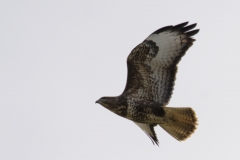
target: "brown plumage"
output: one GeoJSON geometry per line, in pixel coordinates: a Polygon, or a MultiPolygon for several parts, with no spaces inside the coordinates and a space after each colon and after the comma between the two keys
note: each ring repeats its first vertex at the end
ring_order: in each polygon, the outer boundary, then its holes
{"type": "Polygon", "coordinates": [[[166,131],[175,138],[180,141],[184,140],[192,134],[196,128],[197,120],[194,110],[190,108],[176,108],[166,107],[171,97],[174,85],[175,78],[177,71],[177,65],[181,58],[192,45],[195,40],[191,38],[191,37],[199,32],[199,30],[192,30],[197,25],[194,24],[187,26],[188,22],[187,22],[174,26],[170,26],[164,27],[155,31],[140,44],[132,50],[127,59],[128,73],[127,83],[122,95],[115,97],[102,97],[96,102],[118,115],[133,121],[149,136],[153,143],[158,144],[158,140],[154,128],[158,124],[166,131]]]}
{"type": "Polygon", "coordinates": [[[166,123],[159,124],[160,126],[172,136],[178,140],[181,141],[186,139],[195,131],[197,123],[197,119],[194,110],[191,108],[179,108],[163,107],[166,114],[167,115],[165,115],[168,122],[166,123]]]}

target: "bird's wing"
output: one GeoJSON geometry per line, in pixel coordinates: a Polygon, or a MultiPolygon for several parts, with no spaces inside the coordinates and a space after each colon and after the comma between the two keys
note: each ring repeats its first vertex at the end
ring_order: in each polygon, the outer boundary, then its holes
{"type": "Polygon", "coordinates": [[[154,144],[158,145],[159,143],[158,139],[157,138],[156,134],[154,130],[154,126],[155,126],[157,125],[150,124],[146,124],[134,122],[136,125],[137,125],[146,133],[153,143],[154,144]]]}
{"type": "Polygon", "coordinates": [[[127,59],[128,73],[127,83],[123,94],[130,94],[139,98],[147,100],[159,102],[160,104],[165,105],[168,103],[171,97],[174,85],[175,77],[177,70],[177,65],[180,60],[185,53],[192,45],[195,40],[191,38],[191,37],[199,32],[199,30],[191,30],[197,25],[194,24],[187,26],[188,22],[187,22],[174,26],[168,26],[157,30],[144,40],[143,42],[133,49],[127,59]]]}

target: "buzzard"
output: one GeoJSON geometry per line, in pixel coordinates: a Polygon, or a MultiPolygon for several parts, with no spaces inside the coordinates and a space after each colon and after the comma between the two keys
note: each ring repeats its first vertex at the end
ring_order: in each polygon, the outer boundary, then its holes
{"type": "Polygon", "coordinates": [[[127,59],[128,74],[126,86],[122,94],[115,97],[103,97],[95,102],[98,103],[107,109],[122,117],[126,118],[133,121],[137,125],[147,134],[154,144],[158,145],[159,141],[153,128],[158,125],[162,127],[167,132],[177,140],[182,141],[188,138],[193,133],[196,128],[197,122],[197,118],[193,109],[191,108],[180,108],[166,107],[171,97],[173,91],[175,78],[177,71],[177,65],[188,49],[192,46],[195,39],[191,38],[191,37],[199,32],[199,29],[192,30],[197,24],[187,25],[188,21],[174,26],[167,26],[157,30],[150,35],[141,43],[132,50],[127,59]]]}

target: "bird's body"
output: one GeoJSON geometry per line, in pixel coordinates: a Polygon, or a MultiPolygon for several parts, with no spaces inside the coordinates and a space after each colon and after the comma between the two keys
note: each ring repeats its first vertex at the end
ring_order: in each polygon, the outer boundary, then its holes
{"type": "Polygon", "coordinates": [[[196,127],[197,117],[196,119],[195,112],[190,108],[176,108],[166,107],[171,97],[174,85],[175,77],[177,70],[177,65],[181,58],[192,44],[195,40],[190,37],[194,35],[200,30],[188,31],[194,28],[197,24],[186,26],[188,22],[173,26],[168,26],[160,29],[154,32],[148,37],[143,42],[133,49],[127,59],[128,73],[127,83],[125,89],[121,95],[116,97],[103,97],[96,101],[106,108],[115,113],[134,122],[147,134],[154,143],[158,144],[158,140],[154,130],[155,125],[159,125],[171,135],[178,140],[184,140],[190,136],[194,131],[196,127]]]}

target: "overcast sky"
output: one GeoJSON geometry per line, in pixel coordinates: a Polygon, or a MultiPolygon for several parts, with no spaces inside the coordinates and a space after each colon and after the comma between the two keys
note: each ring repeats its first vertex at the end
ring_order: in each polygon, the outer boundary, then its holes
{"type": "Polygon", "coordinates": [[[61,160],[99,159],[140,160],[151,159],[185,160],[222,159],[236,160],[240,159],[240,131],[239,126],[240,102],[239,98],[240,94],[240,45],[239,40],[240,30],[240,2],[236,0],[222,1],[218,0],[198,1],[187,0],[175,1],[158,0],[154,1],[131,1],[127,0],[115,1],[92,1],[72,0],[68,1],[26,0],[21,1],[7,0],[0,0],[0,160],[61,160]],[[201,31],[193,37],[197,40],[180,62],[173,96],[168,106],[175,107],[192,107],[196,112],[199,119],[199,126],[195,133],[187,140],[183,142],[177,141],[159,127],[155,129],[160,143],[159,147],[153,145],[150,140],[141,129],[132,122],[116,115],[94,102],[102,96],[113,96],[121,94],[125,86],[127,74],[126,58],[132,49],[141,42],[151,33],[157,29],[169,25],[175,25],[186,21],[193,23],[198,23],[197,28],[201,31]]]}

